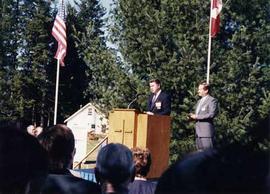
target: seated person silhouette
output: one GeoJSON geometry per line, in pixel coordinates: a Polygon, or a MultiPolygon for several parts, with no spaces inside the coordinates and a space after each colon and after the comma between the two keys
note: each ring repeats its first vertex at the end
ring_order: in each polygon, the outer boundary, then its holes
{"type": "Polygon", "coordinates": [[[128,194],[128,184],[134,179],[135,171],[133,160],[132,153],[129,148],[121,144],[111,143],[103,147],[102,147],[98,154],[96,166],[95,170],[96,180],[101,184],[102,188],[102,193],[105,194],[111,193],[111,194],[115,193],[120,194],[128,194]]]}
{"type": "Polygon", "coordinates": [[[70,171],[72,167],[73,159],[75,152],[75,141],[74,136],[71,130],[67,126],[60,124],[58,124],[41,133],[38,137],[40,144],[47,150],[49,158],[49,174],[42,191],[45,194],[71,194],[75,193],[78,194],[82,194],[86,193],[88,194],[97,193],[101,192],[100,188],[96,183],[92,182],[73,176],[70,171]]]}
{"type": "Polygon", "coordinates": [[[136,171],[135,172],[135,178],[133,182],[129,184],[129,194],[154,194],[156,186],[156,184],[147,180],[146,177],[150,169],[151,163],[151,155],[149,149],[145,148],[146,149],[137,148],[137,147],[131,149],[133,154],[133,158],[135,166],[136,171]]]}
{"type": "Polygon", "coordinates": [[[191,154],[182,160],[177,162],[168,169],[160,178],[156,190],[155,194],[170,194],[174,193],[181,194],[188,194],[192,193],[197,194],[261,194],[267,194],[267,176],[269,172],[269,153],[257,151],[255,151],[248,146],[234,145],[230,145],[223,148],[217,149],[211,149],[201,152],[191,154]]]}
{"type": "Polygon", "coordinates": [[[4,126],[0,124],[0,194],[33,194],[40,193],[41,188],[43,183],[46,178],[48,170],[48,165],[47,152],[42,147],[39,143],[36,138],[26,133],[21,129],[19,129],[15,126],[4,126]]]}

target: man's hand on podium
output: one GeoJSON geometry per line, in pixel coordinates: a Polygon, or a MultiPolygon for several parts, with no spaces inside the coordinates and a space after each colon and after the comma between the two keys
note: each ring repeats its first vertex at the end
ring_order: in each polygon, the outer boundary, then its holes
{"type": "Polygon", "coordinates": [[[154,115],[154,113],[149,111],[147,111],[146,114],[150,115],[154,115]]]}
{"type": "Polygon", "coordinates": [[[188,118],[194,120],[196,120],[197,119],[196,114],[192,113],[189,113],[188,118]]]}

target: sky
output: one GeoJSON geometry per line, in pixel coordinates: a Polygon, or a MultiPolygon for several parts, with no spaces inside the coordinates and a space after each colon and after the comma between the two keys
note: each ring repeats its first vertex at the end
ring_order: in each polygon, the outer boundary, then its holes
{"type": "Polygon", "coordinates": [[[100,0],[101,5],[104,7],[105,7],[106,11],[106,15],[104,16],[108,16],[108,14],[110,10],[111,6],[109,5],[113,3],[113,1],[111,0],[100,0]]]}
{"type": "MultiPolygon", "coordinates": [[[[106,15],[105,13],[104,18],[108,18],[110,10],[111,10],[111,5],[113,2],[113,0],[100,0],[100,4],[106,9],[106,15]]],[[[115,47],[116,46],[111,43],[107,41],[106,43],[108,47],[115,48],[115,47]]],[[[108,34],[108,32],[106,28],[102,30],[106,31],[105,32],[105,36],[109,35],[108,34]]],[[[72,4],[70,5],[74,4],[74,2],[73,4],[74,0],[66,0],[70,3],[72,4]]]]}
{"type": "MultiPolygon", "coordinates": [[[[112,6],[109,5],[113,3],[113,0],[100,0],[101,5],[105,8],[106,8],[106,12],[108,13],[110,11],[110,7],[112,6]]],[[[66,2],[68,2],[72,5],[74,5],[74,1],[76,0],[66,0],[66,2]]]]}
{"type": "MultiPolygon", "coordinates": [[[[109,15],[109,13],[111,9],[111,5],[113,2],[113,0],[100,0],[101,5],[106,9],[106,13],[104,17],[107,18],[109,15]]],[[[111,48],[115,48],[115,44],[114,46],[111,42],[107,41],[106,44],[107,46],[111,48]]],[[[105,27],[105,36],[109,35],[108,34],[108,32],[105,27]]]]}
{"type": "Polygon", "coordinates": [[[102,0],[100,1],[102,6],[106,8],[106,9],[107,15],[110,10],[110,4],[112,4],[112,0],[102,0]]]}

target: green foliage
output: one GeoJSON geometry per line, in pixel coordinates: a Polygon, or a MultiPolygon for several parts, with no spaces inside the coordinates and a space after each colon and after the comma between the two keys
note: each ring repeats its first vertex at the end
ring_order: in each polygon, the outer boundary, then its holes
{"type": "Polygon", "coordinates": [[[53,97],[49,95],[48,90],[50,86],[48,80],[47,68],[51,63],[53,56],[48,43],[50,43],[51,39],[50,30],[45,27],[51,25],[51,17],[50,13],[49,4],[43,1],[37,1],[35,2],[31,2],[25,3],[25,5],[22,9],[24,13],[21,17],[22,23],[25,28],[22,29],[21,37],[21,41],[24,46],[20,51],[20,55],[18,57],[18,62],[17,73],[20,78],[22,82],[20,96],[23,100],[21,105],[24,109],[24,113],[20,116],[28,119],[32,117],[31,121],[40,123],[43,125],[48,114],[51,114],[51,109],[47,106],[49,98],[53,97]]]}
{"type": "Polygon", "coordinates": [[[74,22],[72,30],[73,36],[79,55],[85,64],[85,71],[87,86],[84,92],[85,98],[95,104],[106,113],[116,107],[126,107],[131,98],[128,94],[134,89],[131,83],[132,78],[128,78],[126,71],[122,66],[121,61],[116,56],[113,50],[108,48],[105,43],[105,38],[100,28],[104,27],[102,16],[104,15],[104,11],[97,1],[82,1],[79,5],[80,10],[77,15],[77,22],[74,22]]]}
{"type": "Polygon", "coordinates": [[[49,49],[49,32],[47,28],[49,25],[49,20],[51,17],[49,11],[49,4],[43,1],[35,0],[37,1],[5,1],[2,8],[1,33],[1,60],[2,79],[1,86],[1,99],[1,114],[0,119],[23,119],[26,123],[34,122],[43,123],[46,110],[45,105],[46,94],[47,88],[46,67],[50,62],[47,57],[51,55],[49,49]]]}
{"type": "Polygon", "coordinates": [[[0,87],[2,94],[0,99],[1,111],[0,118],[5,119],[9,117],[13,117],[13,107],[12,103],[10,99],[11,95],[10,86],[11,86],[12,74],[14,70],[15,66],[16,53],[18,45],[17,36],[16,25],[18,17],[16,16],[17,8],[11,6],[13,2],[12,0],[8,1],[2,2],[1,8],[1,20],[0,37],[1,41],[0,52],[1,52],[0,59],[0,68],[1,78],[0,87]],[[15,37],[12,40],[11,37],[15,37]]]}

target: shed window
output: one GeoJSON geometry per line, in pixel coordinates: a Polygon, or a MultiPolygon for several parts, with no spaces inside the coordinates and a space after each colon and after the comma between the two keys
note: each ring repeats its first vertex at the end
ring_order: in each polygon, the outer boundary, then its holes
{"type": "Polygon", "coordinates": [[[92,108],[88,108],[88,115],[92,115],[92,108]]]}

